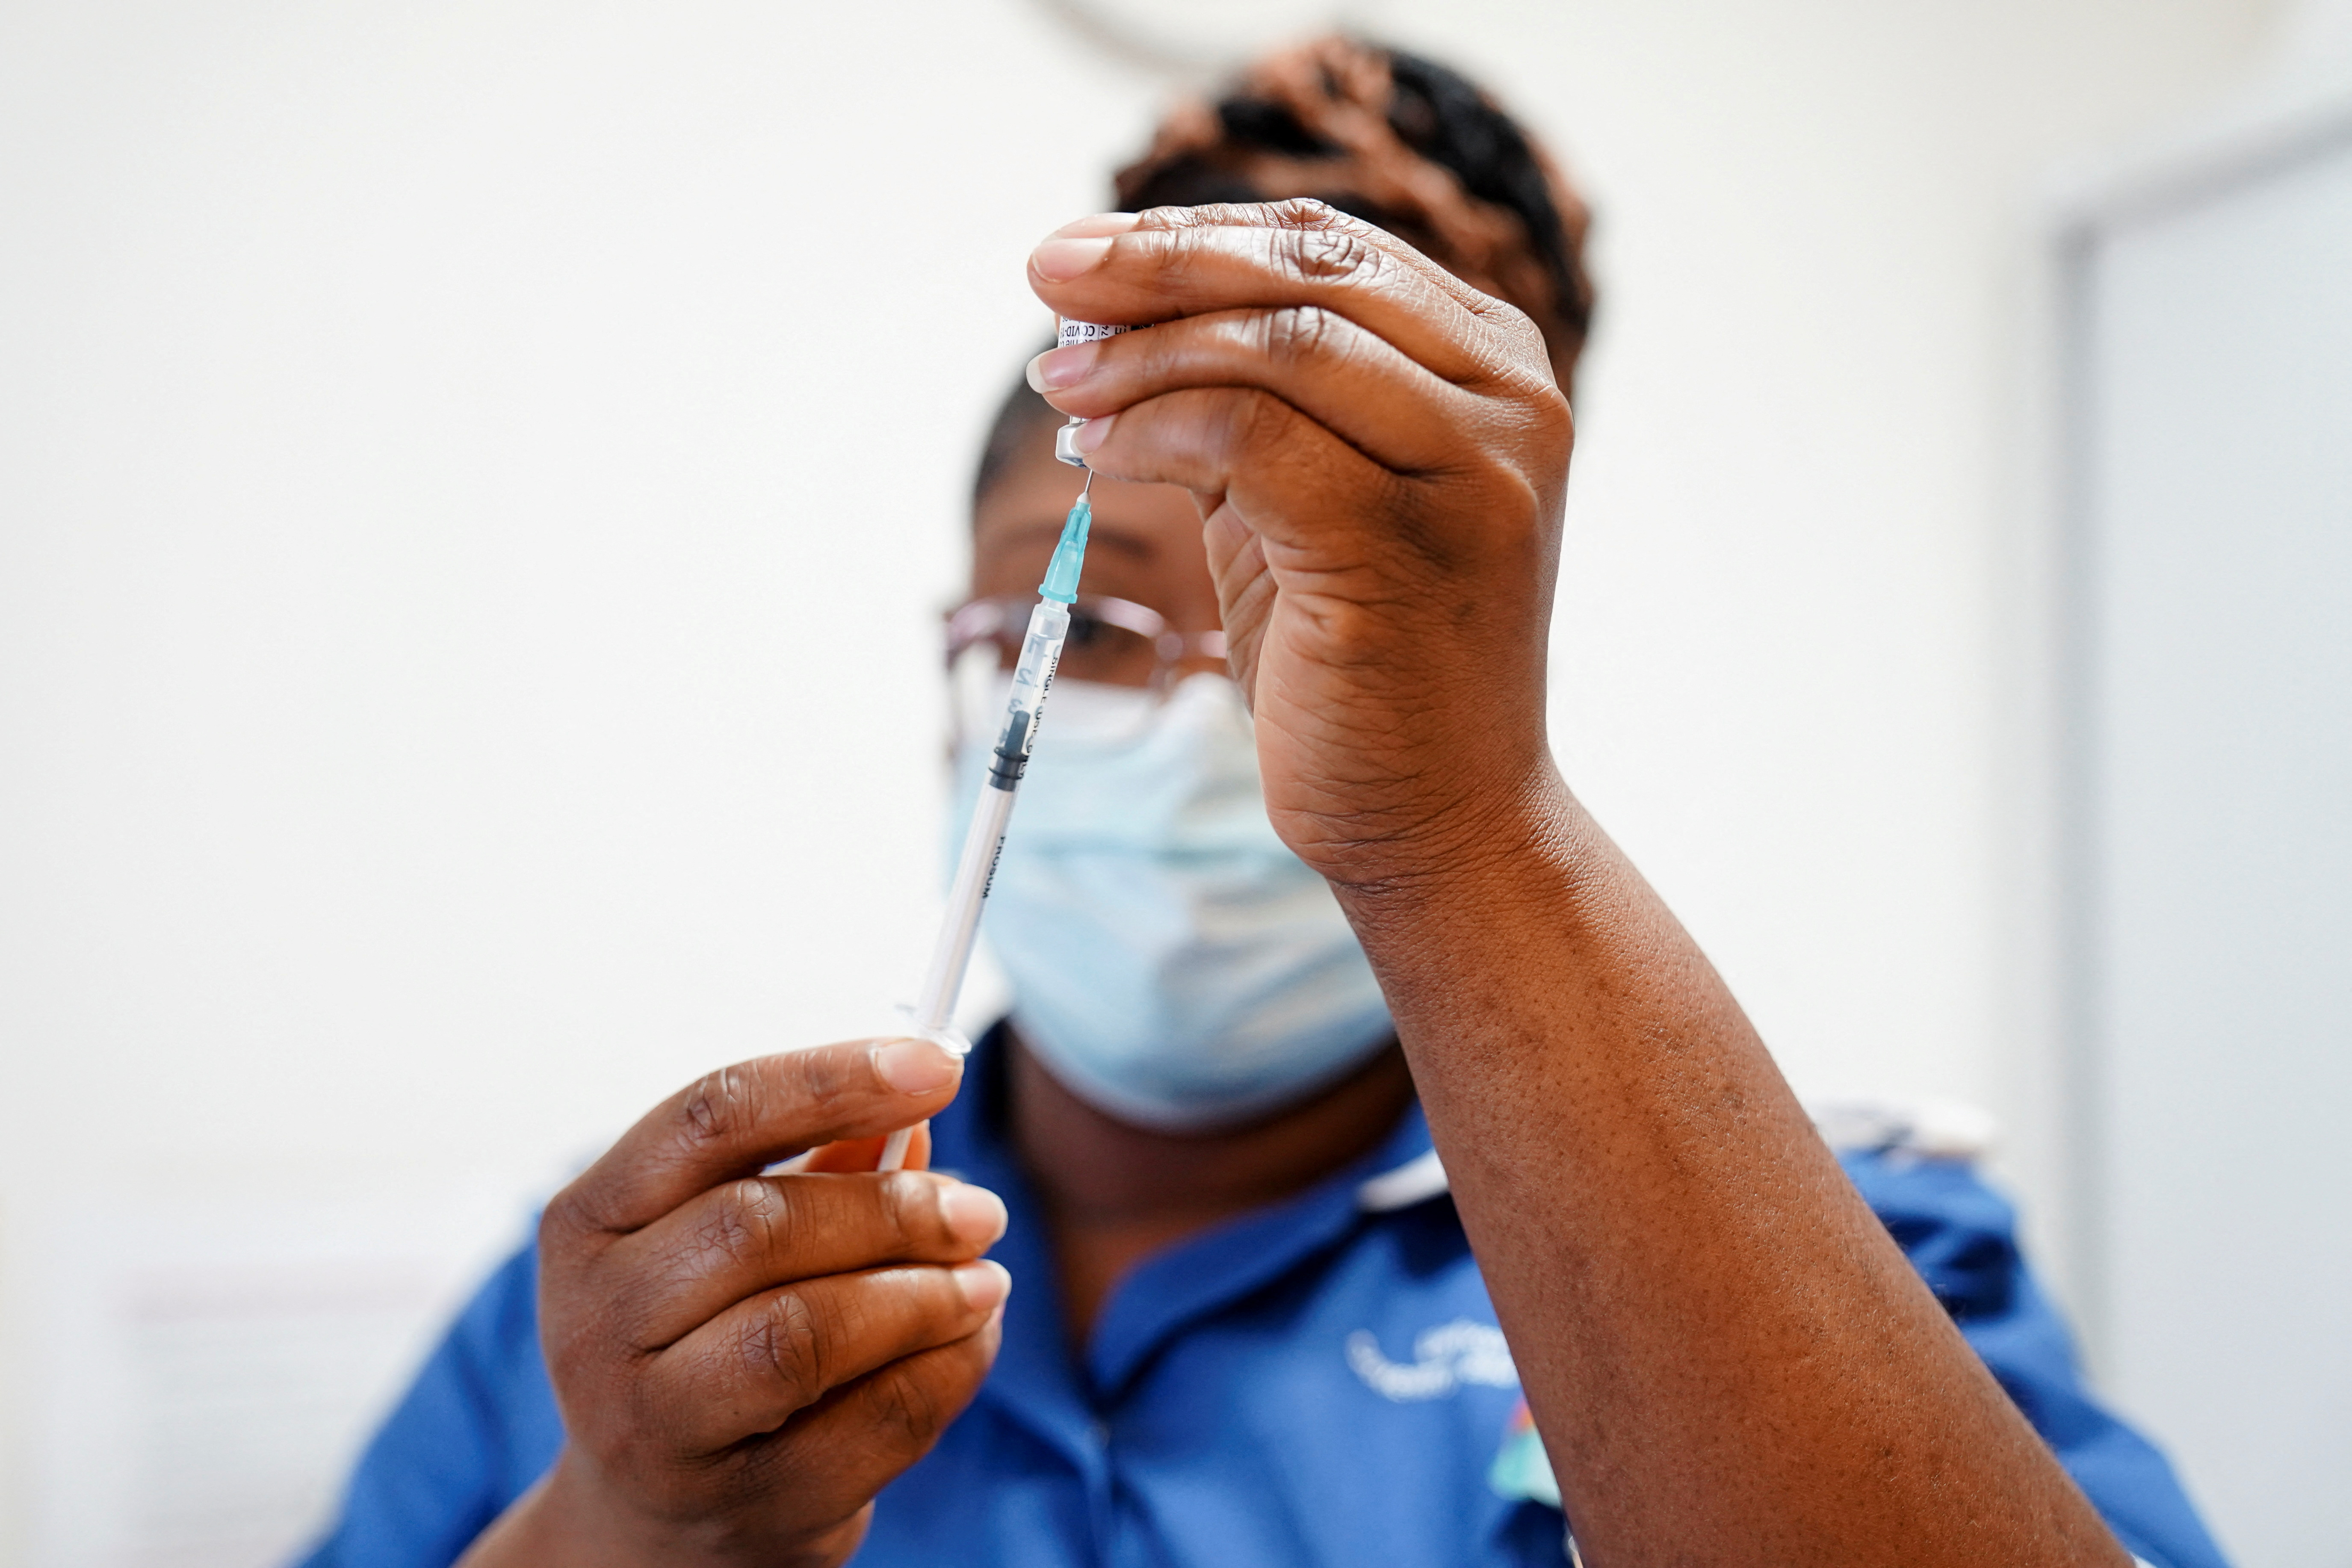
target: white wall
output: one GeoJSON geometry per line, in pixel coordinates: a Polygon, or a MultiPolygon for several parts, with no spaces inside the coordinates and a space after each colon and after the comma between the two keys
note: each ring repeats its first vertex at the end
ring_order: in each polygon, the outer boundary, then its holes
{"type": "MultiPolygon", "coordinates": [[[[931,614],[954,590],[964,470],[984,407],[1044,325],[1019,280],[1025,246],[1097,195],[1152,118],[1157,84],[1087,53],[1020,0],[814,5],[113,4],[0,8],[0,1197],[11,1461],[0,1545],[16,1562],[128,1562],[134,1539],[239,1561],[302,1500],[257,1494],[236,1518],[140,1515],[136,1479],[181,1463],[138,1375],[189,1342],[152,1304],[187,1298],[192,1236],[289,1285],[272,1312],[375,1302],[386,1368],[551,1175],[696,1070],[781,1044],[855,1032],[887,1016],[926,939],[937,805],[931,614]],[[110,1410],[163,1447],[103,1467],[110,1410]]],[[[2029,515],[2030,177],[2048,161],[2167,115],[2225,84],[2263,38],[2265,0],[1981,0],[1967,6],[1709,0],[1394,0],[1357,12],[1480,73],[1564,146],[1598,201],[1605,324],[1588,375],[1559,647],[1559,743],[1574,780],[1700,932],[1798,1079],[1990,1101],[2027,1129],[2015,1169],[2038,1195],[2051,1163],[2037,1121],[2030,795],[2004,762],[2020,745],[2016,521],[2029,515]]]]}
{"type": "Polygon", "coordinates": [[[2074,260],[2081,603],[2080,896],[2097,921],[2083,963],[2084,1057],[2097,1091],[2086,1144],[2096,1168],[2095,1323],[2115,1392],[2167,1430],[2207,1493],[2216,1531],[2242,1568],[2352,1563],[2352,1347],[2343,1332],[2352,1255],[2308,1240],[2335,1231],[2352,1205],[2352,1058],[2344,1048],[2352,1026],[2352,826],[2343,808],[2352,777],[2352,78],[2347,78],[2330,136],[2282,135],[2227,164],[2084,216],[2074,260]]]}
{"type": "Polygon", "coordinates": [[[2352,4],[2316,0],[2292,21],[2289,47],[2252,91],[2076,181],[2057,210],[2065,272],[2070,557],[2077,619],[2064,683],[2077,718],[2069,756],[2069,889],[2076,913],[2073,1055],[2081,1070],[2078,1162],[2089,1206],[2084,1321],[2107,1389],[2168,1436],[2231,1561],[2247,1568],[2352,1562],[2352,1350],[2341,1330],[2352,1257],[2306,1238],[2332,1231],[2352,1200],[2352,1162],[2339,1131],[2352,1115],[2352,1059],[2342,1050],[2352,999],[2342,955],[2352,941],[2352,845],[2342,806],[2352,774],[2351,469],[2343,461],[2352,417],[2352,4]]]}

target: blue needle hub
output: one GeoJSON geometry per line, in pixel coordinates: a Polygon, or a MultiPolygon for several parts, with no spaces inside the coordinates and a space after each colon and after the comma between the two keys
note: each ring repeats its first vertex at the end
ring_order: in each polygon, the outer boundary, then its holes
{"type": "Polygon", "coordinates": [[[1091,521],[1090,503],[1083,493],[1068,514],[1040,590],[1041,596],[1066,605],[1075,603],[1091,521]]]}

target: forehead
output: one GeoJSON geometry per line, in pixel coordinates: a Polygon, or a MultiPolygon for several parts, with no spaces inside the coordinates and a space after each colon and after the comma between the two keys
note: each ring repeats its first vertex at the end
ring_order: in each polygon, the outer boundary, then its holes
{"type": "MultiPolygon", "coordinates": [[[[1213,599],[1197,510],[1189,492],[1171,485],[1137,484],[1097,478],[1090,494],[1094,512],[1086,568],[1087,590],[1139,600],[1167,614],[1183,614],[1203,592],[1213,599]]],[[[1042,426],[1034,450],[1017,454],[974,510],[973,589],[980,594],[1027,591],[1049,557],[1069,510],[1085,480],[1085,472],[1053,459],[1049,426],[1042,426]]]]}

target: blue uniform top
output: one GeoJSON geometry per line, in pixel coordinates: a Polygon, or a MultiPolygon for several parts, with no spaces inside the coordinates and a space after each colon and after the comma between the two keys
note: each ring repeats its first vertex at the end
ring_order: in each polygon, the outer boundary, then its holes
{"type": "MultiPolygon", "coordinates": [[[[1304,1194],[1175,1246],[1141,1265],[1108,1299],[1081,1353],[1069,1348],[1036,1209],[1000,1131],[1001,1074],[984,1040],[962,1098],[934,1123],[935,1163],[1001,1194],[1012,1224],[994,1253],[1015,1277],[998,1360],[974,1401],[929,1453],[881,1493],[858,1568],[1319,1568],[1375,1563],[1486,1568],[1561,1563],[1567,1530],[1500,1331],[1416,1107],[1376,1152],[1304,1194]]],[[[2019,1258],[2011,1209],[1963,1164],[1880,1151],[1843,1155],[1848,1172],[1969,1341],[2131,1551],[2155,1568],[2221,1568],[2222,1561],[2158,1451],[2094,1402],[2083,1385],[2065,1328],[2019,1258]]],[[[335,1525],[304,1568],[442,1568],[552,1463],[562,1436],[538,1342],[535,1252],[528,1247],[500,1268],[462,1314],[363,1454],[335,1525]]]]}

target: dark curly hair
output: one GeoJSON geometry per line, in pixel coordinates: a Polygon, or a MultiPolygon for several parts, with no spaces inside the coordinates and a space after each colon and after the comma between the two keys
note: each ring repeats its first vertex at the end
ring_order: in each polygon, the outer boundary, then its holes
{"type": "MultiPolygon", "coordinates": [[[[1581,259],[1589,210],[1533,139],[1481,89],[1450,68],[1409,53],[1331,36],[1276,55],[1249,68],[1220,99],[1182,103],[1163,121],[1145,155],[1115,176],[1118,210],[1313,197],[1399,236],[1469,283],[1521,309],[1542,331],[1561,388],[1568,389],[1591,323],[1595,293],[1581,259]]],[[[1054,412],[1024,384],[1011,389],[993,422],[975,479],[975,498],[987,492],[1014,453],[1054,412]]]]}

